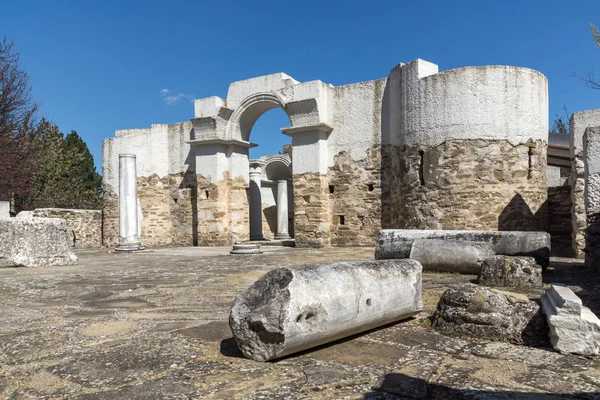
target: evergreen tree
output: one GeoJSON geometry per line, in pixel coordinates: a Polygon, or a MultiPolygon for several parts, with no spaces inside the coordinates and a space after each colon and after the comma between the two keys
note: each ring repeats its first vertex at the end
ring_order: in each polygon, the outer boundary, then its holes
{"type": "Polygon", "coordinates": [[[101,186],[102,182],[102,178],[96,171],[93,158],[86,144],[77,133],[75,130],[66,136],[63,146],[66,153],[67,160],[70,164],[69,169],[70,177],[69,182],[73,183],[74,189],[73,194],[75,195],[73,202],[78,208],[91,209],[101,207],[101,201],[102,191],[101,186]]]}
{"type": "Polygon", "coordinates": [[[101,207],[101,176],[96,173],[92,156],[87,146],[77,133],[73,131],[65,137],[56,124],[43,119],[32,134],[32,139],[37,157],[38,168],[32,179],[29,195],[24,205],[27,209],[47,207],[91,209],[101,207]]]}

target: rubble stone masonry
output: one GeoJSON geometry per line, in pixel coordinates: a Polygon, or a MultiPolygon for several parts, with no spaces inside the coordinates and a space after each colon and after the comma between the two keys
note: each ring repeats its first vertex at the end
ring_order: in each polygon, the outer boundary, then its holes
{"type": "Polygon", "coordinates": [[[65,209],[59,208],[41,208],[33,210],[33,217],[58,218],[66,219],[67,228],[67,232],[72,245],[77,248],[96,248],[102,246],[102,210],[65,209]]]}
{"type": "Polygon", "coordinates": [[[335,246],[373,246],[381,225],[381,188],[380,181],[381,153],[379,148],[370,148],[363,160],[355,161],[345,152],[339,153],[335,158],[334,166],[329,169],[328,178],[328,189],[331,220],[330,235],[330,245],[335,246]]]}
{"type": "Polygon", "coordinates": [[[382,161],[382,184],[384,227],[416,229],[525,230],[547,230],[546,151],[543,141],[525,143],[514,146],[507,141],[473,140],[449,140],[431,148],[386,146],[383,150],[382,161]]]}

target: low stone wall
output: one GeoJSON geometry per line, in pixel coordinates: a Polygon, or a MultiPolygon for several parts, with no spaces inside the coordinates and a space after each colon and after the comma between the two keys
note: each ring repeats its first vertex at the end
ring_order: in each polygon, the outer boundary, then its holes
{"type": "Polygon", "coordinates": [[[96,210],[69,209],[51,208],[40,208],[33,211],[32,217],[57,218],[61,218],[66,221],[67,231],[70,242],[74,247],[81,248],[93,248],[102,247],[102,210],[96,210]]]}
{"type": "Polygon", "coordinates": [[[562,257],[570,257],[573,255],[571,234],[571,209],[572,205],[571,198],[571,189],[570,185],[563,185],[565,186],[548,187],[548,213],[549,219],[548,231],[551,235],[552,246],[551,251],[551,256],[562,257]]]}

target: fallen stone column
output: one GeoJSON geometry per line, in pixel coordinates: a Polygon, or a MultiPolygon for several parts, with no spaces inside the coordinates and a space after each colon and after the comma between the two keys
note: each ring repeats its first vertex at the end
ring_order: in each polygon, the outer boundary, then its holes
{"type": "Polygon", "coordinates": [[[259,361],[272,360],[415,315],[422,310],[422,265],[414,260],[374,261],[342,262],[333,264],[278,268],[268,272],[236,298],[230,314],[229,324],[238,346],[246,357],[259,361]]]}
{"type": "Polygon", "coordinates": [[[447,272],[455,272],[467,274],[478,274],[485,259],[495,254],[490,243],[482,242],[478,242],[435,239],[417,239],[412,243],[409,258],[420,262],[425,269],[447,272]]]}
{"type": "Polygon", "coordinates": [[[571,353],[585,355],[600,355],[600,319],[588,308],[582,305],[581,299],[567,286],[556,284],[552,284],[541,297],[542,307],[548,321],[550,341],[554,349],[563,353],[571,353]]]}
{"type": "Polygon", "coordinates": [[[72,265],[77,264],[78,259],[71,249],[71,242],[67,232],[67,225],[65,219],[28,217],[30,218],[13,218],[0,220],[0,266],[24,266],[28,267],[72,265]]]}
{"type": "Polygon", "coordinates": [[[418,239],[437,239],[457,241],[483,242],[490,243],[495,254],[499,255],[520,256],[527,256],[534,257],[539,265],[545,268],[549,265],[550,247],[550,235],[545,232],[505,231],[477,231],[455,230],[416,230],[394,229],[381,229],[379,235],[376,246],[375,259],[396,259],[409,258],[414,241],[418,239]]]}

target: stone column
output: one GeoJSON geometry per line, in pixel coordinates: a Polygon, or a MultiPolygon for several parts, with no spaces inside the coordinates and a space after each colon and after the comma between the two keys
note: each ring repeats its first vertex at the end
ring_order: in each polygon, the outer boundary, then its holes
{"type": "Polygon", "coordinates": [[[250,179],[249,184],[249,191],[250,197],[249,201],[250,205],[250,240],[264,240],[262,228],[262,198],[261,193],[262,163],[257,161],[251,161],[249,175],[250,179]]]}
{"type": "Polygon", "coordinates": [[[139,241],[138,232],[137,182],[136,169],[136,156],[133,154],[119,154],[119,237],[116,251],[134,251],[143,249],[139,241]]]}
{"type": "Polygon", "coordinates": [[[287,190],[288,180],[277,180],[277,232],[274,239],[289,239],[288,220],[288,195],[287,190]]]}

